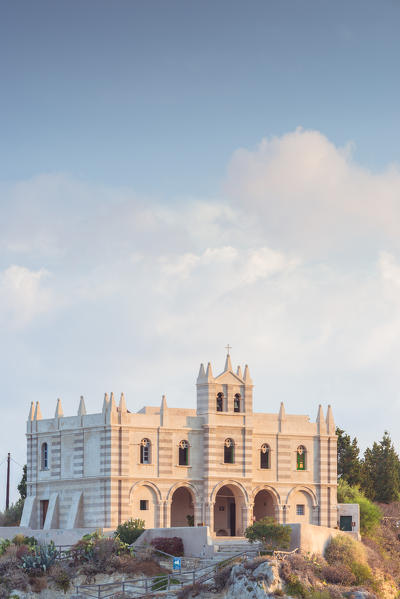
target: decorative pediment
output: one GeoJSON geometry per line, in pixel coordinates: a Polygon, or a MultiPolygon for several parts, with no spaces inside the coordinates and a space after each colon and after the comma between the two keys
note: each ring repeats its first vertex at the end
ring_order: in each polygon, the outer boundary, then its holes
{"type": "Polygon", "coordinates": [[[244,384],[244,380],[240,377],[235,374],[231,371],[227,371],[229,372],[224,372],[219,375],[219,376],[215,378],[215,382],[221,384],[229,384],[238,385],[238,384],[242,385],[244,384]]]}

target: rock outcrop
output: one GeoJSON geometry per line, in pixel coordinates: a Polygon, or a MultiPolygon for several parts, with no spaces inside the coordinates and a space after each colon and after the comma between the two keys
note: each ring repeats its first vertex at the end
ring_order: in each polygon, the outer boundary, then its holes
{"type": "Polygon", "coordinates": [[[263,561],[254,569],[246,567],[246,564],[238,564],[233,567],[228,581],[226,593],[222,596],[233,599],[264,599],[275,592],[282,590],[282,582],[279,576],[279,567],[277,561],[263,561]]]}

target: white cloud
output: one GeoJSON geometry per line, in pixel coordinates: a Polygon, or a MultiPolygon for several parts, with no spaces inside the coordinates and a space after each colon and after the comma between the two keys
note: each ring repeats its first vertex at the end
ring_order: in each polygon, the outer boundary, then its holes
{"type": "Polygon", "coordinates": [[[338,254],[351,249],[357,254],[372,244],[377,249],[384,239],[398,247],[398,233],[400,218],[400,173],[398,168],[392,165],[385,172],[374,174],[356,164],[352,158],[353,148],[351,143],[344,148],[336,148],[321,132],[298,129],[279,138],[263,139],[255,150],[240,149],[236,151],[229,165],[225,189],[235,202],[254,224],[260,235],[268,235],[269,240],[279,247],[292,247],[306,254],[329,251],[338,254]]]}
{"type": "Polygon", "coordinates": [[[19,327],[23,326],[31,322],[35,317],[48,311],[52,305],[52,296],[51,291],[44,286],[44,281],[50,275],[44,268],[37,271],[32,271],[25,267],[16,265],[12,265],[0,273],[0,302],[3,325],[7,322],[19,327]]]}
{"type": "Polygon", "coordinates": [[[28,399],[43,398],[43,412],[50,413],[54,397],[63,394],[65,413],[72,413],[70,398],[85,393],[89,410],[99,409],[103,391],[125,389],[131,410],[156,401],[166,391],[170,405],[194,405],[194,382],[199,361],[213,359],[216,372],[223,364],[223,347],[230,342],[235,360],[249,363],[256,384],[255,397],[257,410],[275,411],[283,399],[289,411],[313,413],[318,403],[333,403],[337,420],[352,433],[362,437],[354,418],[363,425],[365,442],[400,416],[397,356],[400,352],[400,261],[398,252],[400,177],[394,166],[376,175],[354,163],[351,144],[340,150],[320,133],[299,130],[281,137],[263,141],[254,151],[240,150],[234,155],[228,170],[224,196],[219,199],[188,199],[162,204],[129,191],[85,184],[64,175],[43,176],[4,188],[0,232],[2,243],[2,270],[0,276],[0,310],[3,334],[4,387],[9,390],[15,386],[13,363],[24,360],[15,402],[25,420],[28,399]],[[382,413],[376,413],[377,393],[393,399],[382,413]]]}

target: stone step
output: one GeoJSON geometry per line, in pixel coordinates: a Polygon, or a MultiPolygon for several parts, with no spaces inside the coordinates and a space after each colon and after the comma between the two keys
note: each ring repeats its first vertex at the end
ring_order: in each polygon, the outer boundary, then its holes
{"type": "Polygon", "coordinates": [[[259,543],[255,543],[251,544],[248,542],[244,542],[230,543],[224,542],[222,543],[218,542],[213,543],[217,549],[217,553],[224,553],[230,554],[241,553],[245,551],[249,551],[254,550],[256,551],[261,549],[262,545],[259,543]]]}

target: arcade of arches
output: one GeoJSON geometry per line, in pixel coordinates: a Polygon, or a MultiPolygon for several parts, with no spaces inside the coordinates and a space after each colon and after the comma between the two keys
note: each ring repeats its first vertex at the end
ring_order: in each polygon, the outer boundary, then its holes
{"type": "Polygon", "coordinates": [[[203,504],[197,491],[193,486],[183,485],[173,488],[168,492],[165,501],[156,485],[144,482],[132,488],[130,500],[132,518],[140,518],[144,520],[146,528],[163,527],[176,527],[195,526],[201,524],[207,524],[216,536],[242,536],[245,530],[252,522],[257,521],[265,517],[272,517],[278,522],[300,522],[318,524],[318,507],[311,492],[304,488],[298,489],[294,488],[288,492],[286,503],[282,504],[273,489],[269,488],[254,489],[253,495],[249,497],[243,487],[233,482],[228,482],[217,487],[210,495],[210,501],[203,504]]]}

